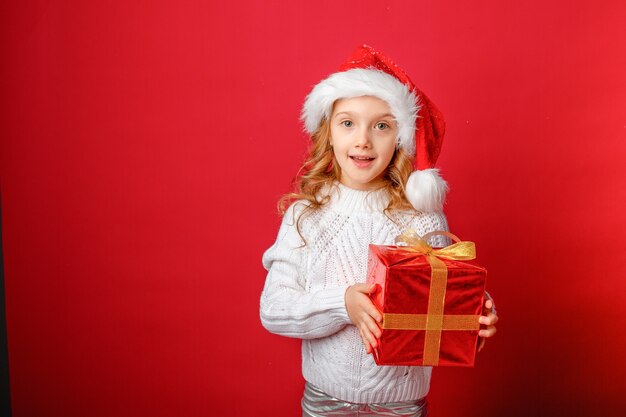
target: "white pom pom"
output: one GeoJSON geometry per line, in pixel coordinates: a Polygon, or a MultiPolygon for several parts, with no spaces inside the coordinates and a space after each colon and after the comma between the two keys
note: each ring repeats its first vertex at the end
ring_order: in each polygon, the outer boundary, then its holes
{"type": "Polygon", "coordinates": [[[414,172],[410,175],[405,187],[405,195],[414,208],[420,211],[429,213],[442,211],[448,187],[447,183],[441,178],[437,169],[433,168],[414,172]]]}

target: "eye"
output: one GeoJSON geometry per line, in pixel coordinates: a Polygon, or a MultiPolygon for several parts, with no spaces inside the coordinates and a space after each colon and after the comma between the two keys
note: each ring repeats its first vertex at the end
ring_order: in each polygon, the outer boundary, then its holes
{"type": "Polygon", "coordinates": [[[387,123],[381,122],[380,122],[376,124],[376,128],[380,130],[384,130],[389,128],[390,127],[387,123]]]}
{"type": "Polygon", "coordinates": [[[353,122],[349,120],[345,120],[341,122],[341,126],[342,125],[345,127],[351,127],[353,126],[353,122]]]}

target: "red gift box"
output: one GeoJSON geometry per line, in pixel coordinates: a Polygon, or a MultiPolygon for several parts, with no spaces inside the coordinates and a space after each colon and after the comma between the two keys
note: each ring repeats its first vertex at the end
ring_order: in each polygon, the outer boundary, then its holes
{"type": "Polygon", "coordinates": [[[449,232],[433,232],[421,238],[412,232],[397,238],[409,246],[391,246],[369,245],[369,253],[367,283],[378,283],[378,289],[371,297],[374,304],[383,314],[382,335],[374,352],[375,362],[380,365],[450,366],[474,366],[479,326],[478,319],[482,312],[486,276],[487,270],[474,262],[475,250],[473,242],[462,242],[449,232]],[[443,249],[432,248],[425,241],[434,234],[446,234],[458,242],[443,249]]]}

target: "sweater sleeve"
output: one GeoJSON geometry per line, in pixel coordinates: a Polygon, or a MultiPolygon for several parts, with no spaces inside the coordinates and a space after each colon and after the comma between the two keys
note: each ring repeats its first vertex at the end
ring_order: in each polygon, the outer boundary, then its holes
{"type": "Polygon", "coordinates": [[[263,255],[262,264],[268,271],[260,302],[260,316],[262,324],[268,331],[285,336],[306,339],[312,339],[328,336],[340,330],[350,322],[345,305],[345,293],[347,286],[326,289],[310,292],[306,290],[304,281],[305,253],[309,248],[304,243],[296,227],[297,215],[294,203],[285,214],[276,241],[263,255]]]}

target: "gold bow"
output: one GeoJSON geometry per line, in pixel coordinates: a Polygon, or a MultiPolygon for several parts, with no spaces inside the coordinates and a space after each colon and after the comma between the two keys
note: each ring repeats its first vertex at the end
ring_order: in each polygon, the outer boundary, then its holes
{"type": "Polygon", "coordinates": [[[471,260],[476,258],[475,243],[468,241],[462,241],[451,233],[443,231],[437,231],[429,233],[421,237],[414,230],[409,230],[396,238],[396,244],[401,243],[409,245],[401,249],[422,253],[431,265],[431,280],[427,314],[399,314],[387,313],[383,314],[382,329],[413,330],[426,330],[423,358],[423,365],[428,366],[438,365],[441,337],[442,330],[478,330],[480,326],[478,320],[479,315],[444,315],[444,303],[447,284],[447,268],[445,264],[440,258],[452,260],[471,260]],[[441,249],[432,248],[427,242],[428,238],[434,235],[444,235],[453,239],[456,243],[441,249]]]}

